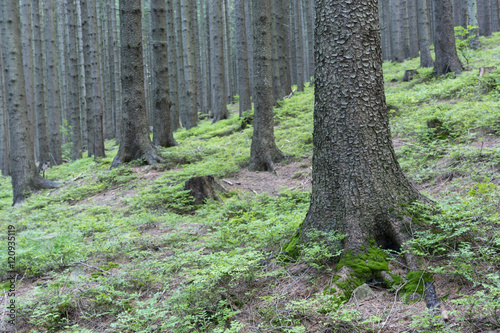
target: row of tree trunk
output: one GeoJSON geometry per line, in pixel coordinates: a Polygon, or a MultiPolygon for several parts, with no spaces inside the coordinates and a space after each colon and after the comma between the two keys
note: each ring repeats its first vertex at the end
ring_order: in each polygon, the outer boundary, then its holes
{"type": "MultiPolygon", "coordinates": [[[[430,45],[436,43],[436,34],[437,26],[436,21],[439,17],[437,8],[442,4],[442,0],[379,0],[379,14],[381,29],[383,59],[398,62],[408,59],[418,57],[420,52],[422,56],[422,67],[433,67],[428,50],[430,45]]],[[[500,0],[452,0],[453,14],[452,18],[454,26],[461,26],[465,28],[469,26],[479,27],[478,35],[485,36],[491,36],[492,32],[500,31],[500,0]]],[[[478,43],[476,38],[473,43],[478,43]]]]}

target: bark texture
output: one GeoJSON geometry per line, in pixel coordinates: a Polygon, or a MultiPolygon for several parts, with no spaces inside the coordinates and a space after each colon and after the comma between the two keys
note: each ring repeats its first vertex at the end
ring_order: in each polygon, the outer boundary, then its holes
{"type": "Polygon", "coordinates": [[[30,137],[28,131],[28,117],[26,97],[24,90],[25,86],[21,47],[21,41],[19,1],[5,1],[0,4],[0,25],[2,36],[3,70],[6,89],[6,96],[10,133],[10,156],[12,176],[13,196],[13,206],[25,200],[27,193],[38,189],[58,187],[57,183],[49,181],[41,177],[37,172],[33,154],[33,142],[30,141],[30,137]]]}
{"type": "Polygon", "coordinates": [[[165,147],[170,147],[178,144],[174,139],[171,127],[170,109],[171,105],[169,91],[168,49],[167,45],[166,9],[164,0],[151,0],[152,39],[153,47],[153,62],[152,60],[153,74],[154,122],[153,127],[153,141],[154,145],[165,147]]]}
{"type": "Polygon", "coordinates": [[[244,0],[235,0],[235,6],[234,10],[235,18],[235,34],[237,58],[238,70],[238,83],[239,105],[239,113],[240,117],[244,111],[251,109],[251,95],[249,73],[248,54],[248,50],[246,36],[246,22],[244,0]]]}
{"type": "Polygon", "coordinates": [[[226,102],[226,95],[224,63],[223,25],[222,8],[222,2],[219,0],[210,0],[210,21],[211,31],[210,35],[211,49],[211,66],[212,100],[213,123],[229,117],[226,102]]]}
{"type": "Polygon", "coordinates": [[[434,70],[437,75],[443,75],[450,72],[453,72],[460,75],[463,69],[463,65],[459,59],[457,53],[454,32],[452,9],[452,4],[451,0],[442,0],[434,2],[436,18],[435,47],[436,60],[435,58],[434,70]]]}
{"type": "Polygon", "coordinates": [[[427,1],[425,0],[417,0],[418,16],[418,32],[419,36],[420,58],[420,67],[433,67],[433,60],[430,51],[430,27],[428,14],[427,1]]]}
{"type": "Polygon", "coordinates": [[[477,49],[480,47],[479,38],[479,32],[478,11],[477,0],[468,0],[469,27],[470,26],[477,27],[473,29],[472,29],[471,33],[475,36],[473,37],[472,37],[470,41],[470,45],[472,49],[477,49]]]}
{"type": "Polygon", "coordinates": [[[274,97],[272,81],[272,40],[271,17],[271,7],[269,1],[265,0],[253,0],[253,21],[254,43],[254,82],[255,86],[254,91],[254,112],[253,135],[251,147],[251,152],[249,168],[250,171],[275,171],[274,163],[282,160],[285,156],[278,148],[275,143],[274,132],[273,109],[274,97]]]}
{"type": "Polygon", "coordinates": [[[120,28],[121,52],[121,81],[123,98],[122,134],[118,153],[112,163],[111,167],[116,167],[122,163],[126,163],[138,159],[142,159],[149,164],[155,164],[161,160],[152,144],[149,135],[148,120],[145,108],[146,102],[144,89],[143,60],[141,28],[141,0],[120,0],[120,28]]]}
{"type": "MultiPolygon", "coordinates": [[[[304,222],[301,236],[305,241],[308,230],[315,229],[327,232],[334,230],[347,235],[343,242],[343,248],[356,253],[369,246],[369,240],[374,239],[380,246],[391,242],[400,246],[409,238],[404,225],[406,218],[401,205],[424,199],[415,188],[405,177],[398,163],[393,149],[385,98],[377,1],[371,0],[360,0],[353,2],[318,0],[316,8],[316,48],[315,53],[316,73],[315,88],[313,182],[310,208],[304,222]]],[[[411,261],[410,266],[417,264],[411,261]]]]}

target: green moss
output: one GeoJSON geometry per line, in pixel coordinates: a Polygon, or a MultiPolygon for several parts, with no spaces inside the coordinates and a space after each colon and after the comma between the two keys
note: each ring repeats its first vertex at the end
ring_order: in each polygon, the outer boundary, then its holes
{"type": "Polygon", "coordinates": [[[289,257],[296,259],[299,257],[300,253],[299,242],[300,244],[300,238],[302,234],[303,227],[303,223],[299,224],[299,229],[290,240],[286,247],[285,247],[284,251],[287,255],[289,257]]]}
{"type": "Polygon", "coordinates": [[[401,289],[400,293],[407,296],[407,301],[409,297],[415,293],[419,295],[422,295],[424,291],[424,283],[433,281],[432,275],[428,272],[427,272],[421,270],[419,271],[408,272],[406,278],[406,283],[402,289],[401,289]]]}
{"type": "Polygon", "coordinates": [[[389,271],[385,252],[381,249],[371,245],[366,252],[355,255],[351,252],[347,252],[337,265],[335,270],[339,270],[345,266],[351,268],[351,278],[336,283],[339,288],[343,291],[344,299],[347,300],[351,297],[352,291],[364,283],[373,279],[382,280],[381,271],[389,271]]]}

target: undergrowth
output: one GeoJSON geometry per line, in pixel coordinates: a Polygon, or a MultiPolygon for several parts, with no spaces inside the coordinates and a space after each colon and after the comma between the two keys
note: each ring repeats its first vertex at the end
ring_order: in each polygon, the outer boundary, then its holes
{"type": "MultiPolygon", "coordinates": [[[[295,258],[286,258],[285,248],[304,218],[309,206],[309,192],[282,189],[277,196],[234,190],[221,194],[223,200],[195,206],[183,183],[192,176],[215,175],[218,179],[233,175],[248,165],[252,131],[252,111],[240,118],[233,116],[214,125],[207,119],[191,130],[179,130],[174,135],[180,146],[159,150],[165,162],[153,167],[131,165],[108,170],[118,147],[114,141],[105,142],[108,157],[97,161],[87,158],[48,169],[47,177],[63,184],[63,188],[35,193],[19,206],[11,208],[11,187],[9,178],[0,177],[0,224],[5,231],[8,225],[16,226],[16,268],[18,283],[23,288],[18,297],[18,322],[22,330],[30,332],[304,332],[327,330],[337,332],[373,332],[386,330],[391,313],[367,314],[354,305],[351,289],[340,299],[335,292],[335,276],[340,250],[327,245],[325,239],[331,237],[340,243],[342,235],[312,235],[313,242],[300,246],[295,258]]],[[[405,174],[437,203],[433,208],[417,204],[407,209],[413,218],[409,229],[415,235],[410,245],[424,269],[419,275],[459,285],[457,290],[444,286],[439,296],[445,307],[457,309],[451,322],[443,322],[424,313],[414,313],[402,319],[408,332],[458,332],[473,329],[492,330],[500,327],[499,232],[500,109],[499,72],[495,71],[482,78],[477,76],[479,67],[500,65],[499,33],[488,39],[481,38],[482,49],[467,53],[471,70],[459,76],[434,77],[429,69],[420,69],[412,82],[400,82],[405,69],[418,68],[419,59],[384,64],[387,98],[396,153],[405,174]]],[[[305,91],[279,103],[275,111],[275,134],[278,147],[298,162],[312,156],[313,87],[307,86],[305,91]]],[[[424,292],[421,283],[405,273],[399,255],[375,248],[377,267],[369,271],[359,271],[356,287],[365,282],[377,284],[383,270],[392,270],[393,283],[385,292],[405,302],[418,301],[402,295],[424,292]]],[[[1,265],[2,289],[9,290],[6,265],[1,265]]],[[[5,263],[7,254],[2,251],[0,261],[5,263]]]]}

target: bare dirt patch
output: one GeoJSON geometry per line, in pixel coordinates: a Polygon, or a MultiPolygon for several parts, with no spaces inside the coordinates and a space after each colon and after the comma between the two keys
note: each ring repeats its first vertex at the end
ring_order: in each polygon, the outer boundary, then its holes
{"type": "Polygon", "coordinates": [[[276,173],[264,172],[251,172],[246,169],[242,169],[231,177],[226,177],[221,180],[221,184],[229,190],[234,189],[239,189],[247,192],[251,192],[258,194],[266,192],[272,195],[278,195],[281,189],[311,191],[312,174],[311,159],[307,158],[299,162],[293,162],[286,164],[276,164],[276,173]]]}

